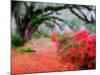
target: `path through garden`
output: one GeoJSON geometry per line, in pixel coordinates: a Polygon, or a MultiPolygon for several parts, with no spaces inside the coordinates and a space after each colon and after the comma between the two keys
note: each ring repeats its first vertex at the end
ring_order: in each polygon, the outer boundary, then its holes
{"type": "Polygon", "coordinates": [[[56,49],[55,44],[50,41],[50,39],[46,39],[42,38],[40,39],[33,39],[29,42],[25,43],[23,47],[26,48],[30,47],[36,51],[37,52],[25,53],[19,53],[18,50],[14,49],[12,51],[12,74],[28,73],[39,72],[43,72],[58,71],[64,71],[64,63],[63,63],[60,61],[61,57],[57,55],[57,47],[56,49]]]}

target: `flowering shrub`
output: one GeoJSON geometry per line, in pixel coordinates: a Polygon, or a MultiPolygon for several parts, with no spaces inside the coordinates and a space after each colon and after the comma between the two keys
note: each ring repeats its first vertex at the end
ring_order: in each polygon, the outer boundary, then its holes
{"type": "MultiPolygon", "coordinates": [[[[53,33],[52,37],[52,41],[55,42],[59,42],[58,52],[60,51],[61,56],[62,54],[62,60],[68,65],[69,63],[68,62],[72,63],[73,65],[79,67],[81,69],[93,69],[95,68],[96,60],[96,47],[95,49],[96,38],[95,34],[89,34],[87,30],[82,30],[72,33],[66,33],[62,35],[56,32],[53,33]]],[[[69,69],[72,70],[74,69],[69,69]]]]}
{"type": "Polygon", "coordinates": [[[60,41],[59,37],[58,39],[59,33],[57,32],[52,32],[52,41],[55,42],[59,42],[60,41]]]}

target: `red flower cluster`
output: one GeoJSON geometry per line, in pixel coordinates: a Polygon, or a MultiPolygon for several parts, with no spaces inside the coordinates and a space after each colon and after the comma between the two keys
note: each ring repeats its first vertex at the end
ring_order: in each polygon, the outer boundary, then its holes
{"type": "Polygon", "coordinates": [[[57,38],[59,34],[58,32],[52,32],[52,41],[55,42],[59,42],[59,38],[57,38]]]}
{"type": "Polygon", "coordinates": [[[86,39],[88,36],[88,31],[86,30],[81,30],[79,31],[74,33],[73,36],[75,40],[82,40],[82,38],[86,39]]]}
{"type": "Polygon", "coordinates": [[[91,69],[95,68],[95,66],[96,60],[95,62],[96,58],[96,47],[95,49],[96,38],[95,34],[89,34],[87,30],[82,30],[72,33],[72,35],[69,39],[69,37],[65,37],[66,35],[68,36],[67,34],[61,35],[64,37],[63,40],[58,38],[60,37],[55,35],[57,35],[60,33],[53,33],[52,36],[52,41],[55,42],[56,42],[56,41],[60,43],[61,47],[65,47],[61,49],[63,50],[64,48],[63,60],[67,62],[65,63],[70,62],[74,64],[82,69],[91,69]]]}

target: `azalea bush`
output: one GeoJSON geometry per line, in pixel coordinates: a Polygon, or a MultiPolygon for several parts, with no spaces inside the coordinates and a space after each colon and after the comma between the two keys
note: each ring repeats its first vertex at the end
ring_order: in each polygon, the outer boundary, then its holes
{"type": "Polygon", "coordinates": [[[52,32],[52,41],[55,43],[57,43],[58,50],[58,54],[60,52],[62,59],[67,66],[69,65],[70,67],[72,64],[72,67],[69,69],[72,70],[74,69],[72,68],[77,69],[95,69],[96,65],[96,36],[95,34],[91,34],[87,31],[89,30],[82,30],[72,33],[67,33],[61,34],[57,32],[52,32]],[[74,68],[73,66],[74,65],[74,68]]]}

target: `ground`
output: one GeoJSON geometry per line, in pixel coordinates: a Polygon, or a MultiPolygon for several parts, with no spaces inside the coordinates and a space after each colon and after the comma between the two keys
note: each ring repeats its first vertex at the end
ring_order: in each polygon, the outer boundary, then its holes
{"type": "Polygon", "coordinates": [[[62,64],[61,58],[57,53],[57,48],[56,48],[54,43],[51,42],[51,40],[40,38],[42,39],[33,39],[29,42],[25,43],[23,47],[26,48],[30,47],[34,49],[36,52],[26,53],[21,53],[17,50],[16,49],[12,49],[12,74],[28,73],[40,72],[44,72],[59,71],[63,71],[67,68],[65,68],[65,64],[63,62],[62,64]]]}
{"type": "MultiPolygon", "coordinates": [[[[36,51],[37,52],[25,53],[20,53],[17,49],[13,48],[12,51],[12,74],[16,75],[17,74],[27,73],[42,72],[47,72],[62,71],[67,70],[67,68],[66,64],[62,62],[61,58],[62,57],[58,55],[56,46],[54,45],[56,44],[50,41],[52,40],[48,39],[40,38],[42,39],[32,39],[30,42],[26,42],[23,47],[26,48],[30,48],[28,47],[34,48],[32,49],[36,51]]],[[[72,66],[71,70],[73,68],[72,66]]]]}

